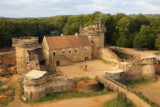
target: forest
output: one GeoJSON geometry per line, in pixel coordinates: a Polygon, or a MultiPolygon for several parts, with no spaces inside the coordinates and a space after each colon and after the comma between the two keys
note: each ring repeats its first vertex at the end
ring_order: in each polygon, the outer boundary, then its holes
{"type": "Polygon", "coordinates": [[[93,14],[77,15],[65,15],[49,17],[35,18],[8,18],[0,17],[0,47],[8,47],[12,46],[12,38],[19,37],[25,37],[34,36],[39,37],[39,42],[42,42],[43,36],[57,36],[61,34],[62,33],[65,35],[71,35],[77,33],[75,32],[79,32],[79,28],[82,27],[93,24],[100,20],[101,19],[102,23],[104,24],[106,28],[105,37],[105,44],[110,45],[114,45],[123,47],[127,47],[141,49],[160,49],[160,15],[150,15],[152,14],[147,15],[139,14],[127,15],[122,13],[118,13],[114,15],[101,13],[100,12],[94,12],[93,14]],[[101,18],[100,19],[100,14],[101,14],[101,18]]]}

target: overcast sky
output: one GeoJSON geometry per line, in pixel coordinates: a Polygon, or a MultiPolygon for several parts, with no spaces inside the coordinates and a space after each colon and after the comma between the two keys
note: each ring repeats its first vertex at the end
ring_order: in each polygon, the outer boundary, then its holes
{"type": "Polygon", "coordinates": [[[104,13],[109,13],[114,14],[118,13],[135,14],[141,13],[148,14],[160,14],[160,0],[0,0],[0,16],[9,17],[42,17],[60,15],[68,15],[85,14],[92,13],[96,11],[100,11],[104,13]]]}

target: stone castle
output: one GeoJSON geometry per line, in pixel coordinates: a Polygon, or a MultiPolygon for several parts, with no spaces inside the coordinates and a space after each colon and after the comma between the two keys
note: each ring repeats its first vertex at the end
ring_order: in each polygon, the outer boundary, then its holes
{"type": "Polygon", "coordinates": [[[38,38],[36,37],[15,38],[12,39],[13,44],[12,44],[16,51],[16,55],[17,69],[18,73],[25,73],[35,69],[39,70],[40,69],[40,65],[42,62],[46,64],[44,65],[53,69],[57,66],[65,65],[69,65],[73,63],[78,62],[89,60],[96,58],[100,58],[102,56],[106,57],[108,55],[100,55],[104,53],[100,51],[104,48],[104,38],[105,28],[101,23],[97,23],[93,25],[92,25],[82,28],[80,28],[80,34],[70,35],[66,36],[60,35],[62,36],[52,36],[48,37],[44,36],[43,41],[41,45],[38,43],[38,38]]]}
{"type": "MultiPolygon", "coordinates": [[[[66,77],[56,75],[57,73],[51,71],[56,71],[57,66],[69,65],[73,63],[78,62],[85,61],[97,58],[106,60],[110,60],[117,63],[119,60],[117,56],[109,49],[104,47],[104,38],[105,28],[101,23],[97,23],[80,29],[80,33],[79,34],[64,36],[63,35],[59,36],[52,36],[48,37],[44,36],[41,46],[38,42],[38,37],[18,38],[13,38],[13,47],[15,47],[16,51],[17,73],[24,73],[22,82],[24,89],[24,99],[36,99],[41,98],[47,95],[52,93],[57,92],[69,91],[75,88],[75,81],[66,77]],[[41,65],[43,65],[47,68],[45,71],[41,71],[41,65]]],[[[155,57],[147,57],[141,59],[137,62],[127,65],[127,69],[123,68],[125,70],[119,71],[113,71],[107,72],[106,77],[110,77],[114,80],[124,82],[126,78],[125,77],[131,78],[138,75],[138,78],[153,78],[155,75],[155,71],[154,67],[155,63],[155,57]],[[135,73],[138,72],[138,74],[135,73]]]]}
{"type": "Polygon", "coordinates": [[[51,64],[52,66],[67,65],[71,64],[71,63],[83,61],[90,60],[94,58],[98,58],[99,56],[99,50],[102,48],[104,48],[104,34],[105,30],[104,26],[99,23],[97,23],[97,24],[85,27],[80,29],[80,33],[78,36],[77,32],[75,35],[64,36],[62,35],[60,36],[44,37],[42,44],[42,49],[43,53],[46,63],[46,65],[51,64]]]}

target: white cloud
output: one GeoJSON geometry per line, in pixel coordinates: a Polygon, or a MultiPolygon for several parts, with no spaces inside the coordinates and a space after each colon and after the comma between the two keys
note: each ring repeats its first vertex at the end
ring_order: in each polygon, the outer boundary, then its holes
{"type": "Polygon", "coordinates": [[[105,13],[109,13],[114,14],[120,12],[127,13],[125,14],[142,13],[160,13],[159,11],[160,9],[160,1],[158,0],[15,0],[0,0],[0,16],[11,17],[37,17],[50,16],[66,14],[86,14],[91,13],[95,11],[101,11],[105,13]]]}

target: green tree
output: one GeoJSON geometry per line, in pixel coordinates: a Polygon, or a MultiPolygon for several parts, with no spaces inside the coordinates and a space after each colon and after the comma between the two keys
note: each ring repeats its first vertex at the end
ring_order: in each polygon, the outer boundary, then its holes
{"type": "Polygon", "coordinates": [[[140,31],[136,37],[134,39],[133,45],[135,48],[139,48],[140,49],[141,48],[145,48],[154,49],[155,39],[156,37],[155,32],[154,34],[150,26],[147,26],[143,25],[140,30],[140,31]]]}
{"type": "Polygon", "coordinates": [[[157,37],[155,41],[155,45],[156,49],[160,49],[160,35],[158,36],[157,37]]]}
{"type": "Polygon", "coordinates": [[[126,47],[131,47],[131,43],[127,38],[126,36],[120,36],[117,41],[116,44],[117,46],[126,47]]]}

